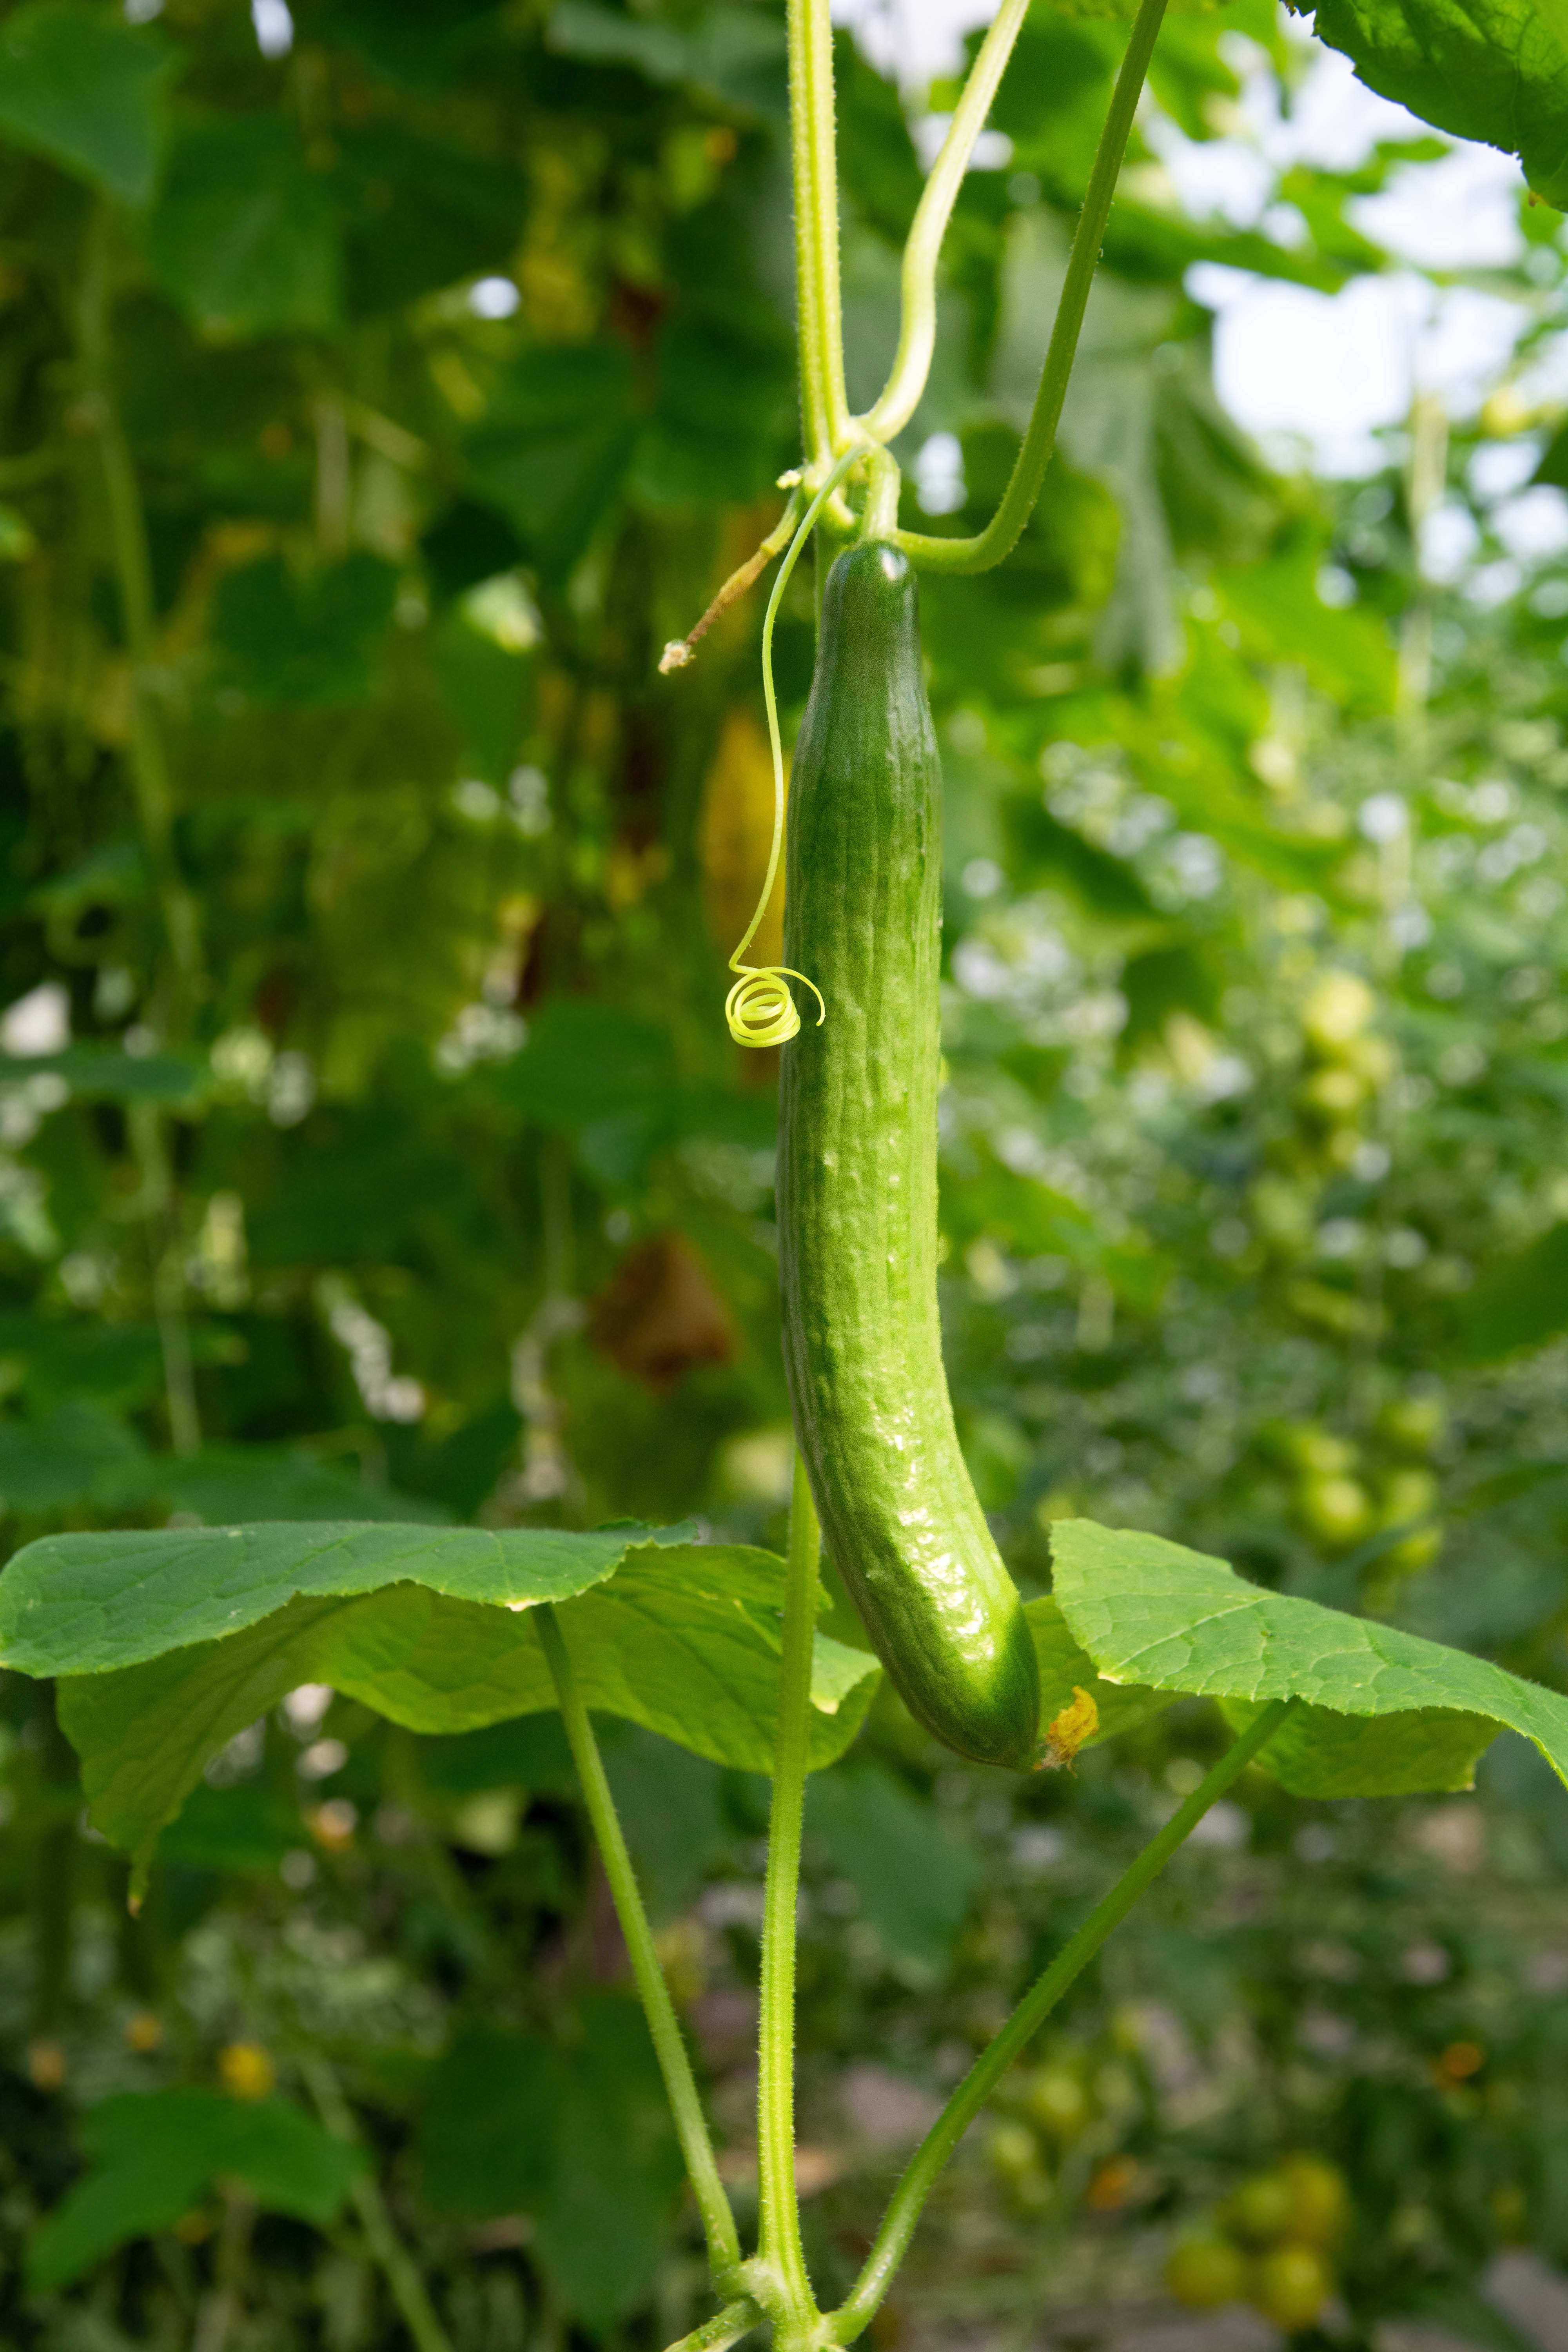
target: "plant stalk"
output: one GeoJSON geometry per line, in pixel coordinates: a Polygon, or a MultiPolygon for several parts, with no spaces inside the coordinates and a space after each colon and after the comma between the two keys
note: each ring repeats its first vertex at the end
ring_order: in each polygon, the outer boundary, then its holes
{"type": "Polygon", "coordinates": [[[803,426],[809,466],[823,467],[842,449],[849,421],[844,377],[832,42],[828,0],[787,0],[792,169],[795,209],[798,324],[803,426]]]}
{"type": "Polygon", "coordinates": [[[889,379],[873,407],[857,421],[870,438],[884,444],[895,437],[914,414],[929,376],[936,333],[936,279],[940,252],[963,179],[1029,5],[1029,0],[1004,0],[973,66],[942,148],[929,175],[905,245],[901,268],[901,310],[900,339],[889,379]]]}
{"type": "Polygon", "coordinates": [[[960,540],[900,531],[897,543],[913,561],[928,569],[961,573],[983,572],[1004,561],[1016,543],[1036,504],[1053,450],[1061,411],[1122,160],[1167,0],[1142,0],[1098,148],[1072,247],[1043,372],[1028,425],[1009,482],[992,520],[980,534],[960,540]]]}
{"type": "Polygon", "coordinates": [[[715,2155],[679,2023],[654,1945],[652,1934],[589,1716],[552,1607],[541,1603],[533,1614],[652,2039],[703,2228],[711,2275],[721,2292],[740,2267],[741,2251],[734,2216],[719,2174],[715,2155]]]}
{"type": "Polygon", "coordinates": [[[803,2252],[795,2171],[794,2062],[798,1881],[810,1723],[810,1694],[819,1573],[820,1531],[803,1464],[796,1454],[791,1506],[777,1729],[765,1885],[762,1950],[758,2137],[760,2264],[773,2273],[783,2291],[791,2322],[808,2325],[816,2315],[803,2252]]]}
{"type": "Polygon", "coordinates": [[[869,2256],[849,2297],[828,2319],[834,2343],[847,2346],[866,2328],[883,2299],[905,2252],[929,2193],[963,2135],[1033,2035],[1193,1829],[1278,1729],[1293,1702],[1282,1699],[1265,1708],[1173,1815],[1031,1989],[953,2094],[898,2183],[869,2256]]]}
{"type": "MultiPolygon", "coordinates": [[[[434,2308],[418,2268],[398,2234],[377,2179],[368,2165],[355,2173],[350,2193],[369,2252],[382,2271],[416,2352],[453,2352],[451,2342],[434,2308]]],[[[300,2052],[300,2066],[331,2136],[348,2146],[360,2146],[360,2137],[334,2069],[315,2052],[300,2052]]]]}

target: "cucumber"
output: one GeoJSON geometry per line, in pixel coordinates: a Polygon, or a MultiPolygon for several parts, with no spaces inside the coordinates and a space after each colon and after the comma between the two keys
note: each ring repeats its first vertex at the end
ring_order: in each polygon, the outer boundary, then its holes
{"type": "Polygon", "coordinates": [[[992,1539],[960,1453],[942,1363],[937,1298],[937,1101],[940,1061],[941,774],[921,665],[915,575],[896,548],[870,541],[840,554],[829,573],[811,697],[792,769],[784,961],[816,982],[826,1003],[824,1025],[809,1024],[783,1050],[778,1194],[784,1357],[795,1425],[828,1551],[897,1689],[917,1719],[949,1747],[973,1759],[1026,1769],[1037,1761],[1039,1696],[1035,1651],[1016,1589],[992,1539]]]}

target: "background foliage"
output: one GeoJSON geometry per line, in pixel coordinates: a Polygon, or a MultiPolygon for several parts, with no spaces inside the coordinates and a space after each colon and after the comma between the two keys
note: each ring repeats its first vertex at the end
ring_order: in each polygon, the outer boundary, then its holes
{"type": "MultiPolygon", "coordinates": [[[[795,457],[780,15],[771,6],[173,1],[136,23],[92,0],[36,0],[0,18],[0,1500],[8,1546],[53,1530],[305,1517],[581,1528],[695,1515],[721,1537],[776,1541],[788,1480],[786,1412],[775,1332],[771,1068],[723,1030],[723,957],[745,921],[765,854],[769,789],[751,608],[727,620],[686,676],[655,674],[675,637],[778,513],[775,476],[795,457]]],[[[924,597],[948,783],[944,1322],[969,1463],[1027,1590],[1048,1582],[1050,1524],[1077,1512],[1235,1559],[1257,1580],[1438,1634],[1561,1687],[1568,1303],[1563,616],[1568,566],[1507,551],[1499,488],[1568,478],[1549,416],[1505,389],[1450,435],[1430,404],[1349,485],[1271,471],[1216,404],[1200,258],[1325,289],[1387,266],[1354,201],[1443,148],[1436,140],[1378,150],[1362,170],[1295,169],[1289,237],[1184,217],[1142,148],[1124,182],[1042,511],[1013,562],[978,583],[932,580],[924,597]],[[1422,522],[1436,499],[1474,529],[1473,559],[1443,588],[1421,568],[1422,522]]],[[[458,2351],[665,2338],[698,2316],[695,2231],[554,1717],[423,1738],[311,1684],[232,1742],[166,1832],[139,1918],[124,1913],[125,1864],[86,1829],[47,1685],[3,1682],[8,1833],[0,1863],[0,2232],[6,2340],[58,2350],[400,2342],[420,2294],[386,2253],[395,2228],[458,2351]]],[[[1568,2264],[1566,1821],[1543,1766],[1501,1742],[1476,1799],[1352,1808],[1287,1797],[1260,1780],[1218,1811],[1078,1997],[988,2139],[965,2151],[888,2317],[885,2341],[1155,2296],[1172,2241],[1282,2157],[1315,2152],[1352,2195],[1321,2315],[1341,2342],[1369,2345],[1391,2314],[1514,2347],[1500,2248],[1568,2264]]],[[[842,2284],[901,2144],[1224,1734],[1185,1702],[1083,1761],[1022,1788],[931,1750],[885,1695],[845,1762],[812,1785],[804,2019],[814,2262],[842,2284]]],[[[910,432],[908,518],[951,529],[982,521],[1011,462],[1122,27],[1036,9],[995,116],[1006,160],[970,175],[951,247],[938,368],[910,432]]],[[[763,1785],[625,1725],[605,1729],[617,1792],[725,2135],[740,2150],[751,2098],[763,1785]]],[[[894,337],[898,247],[921,185],[901,97],[840,37],[851,394],[873,394],[894,337]]],[[[1300,54],[1261,0],[1170,19],[1155,61],[1156,107],[1203,141],[1237,93],[1238,36],[1289,89],[1300,54]]],[[[1538,350],[1563,322],[1559,216],[1523,210],[1523,260],[1489,279],[1524,305],[1538,350]]],[[[805,576],[778,633],[783,698],[798,717],[810,662],[805,576]]]]}

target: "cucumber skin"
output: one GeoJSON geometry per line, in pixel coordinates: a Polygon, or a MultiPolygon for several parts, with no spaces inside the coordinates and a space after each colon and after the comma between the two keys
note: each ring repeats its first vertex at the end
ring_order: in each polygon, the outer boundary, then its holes
{"type": "Polygon", "coordinates": [[[937,1296],[937,1104],[940,1063],[941,774],[921,658],[916,578],[892,546],[869,541],[840,554],[828,577],[811,697],[794,761],[789,802],[784,963],[811,977],[826,999],[826,1023],[807,1022],[782,1055],[778,1202],[784,1357],[795,1428],[828,1549],[893,1684],[916,1718],[949,1747],[972,1759],[1030,1769],[1037,1760],[1039,1696],[1035,1650],[1016,1588],[991,1537],[960,1453],[942,1357],[937,1296]]]}

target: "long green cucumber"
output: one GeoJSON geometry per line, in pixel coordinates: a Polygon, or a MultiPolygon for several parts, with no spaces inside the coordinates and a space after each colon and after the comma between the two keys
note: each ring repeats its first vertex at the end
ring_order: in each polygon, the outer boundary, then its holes
{"type": "Polygon", "coordinates": [[[912,1713],[948,1747],[976,1759],[1028,1769],[1037,1759],[1039,1696],[1035,1653],[1016,1591],[991,1537],[960,1453],[942,1363],[937,1298],[937,1104],[940,1056],[941,773],[921,666],[915,575],[899,551],[873,541],[841,553],[828,576],[814,682],[790,781],[784,961],[821,989],[827,1013],[783,1049],[778,1196],[785,1362],[797,1433],[828,1549],[891,1679],[912,1713]]]}

